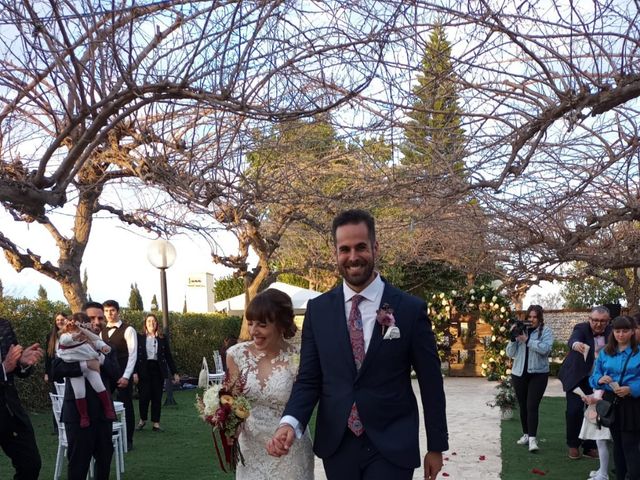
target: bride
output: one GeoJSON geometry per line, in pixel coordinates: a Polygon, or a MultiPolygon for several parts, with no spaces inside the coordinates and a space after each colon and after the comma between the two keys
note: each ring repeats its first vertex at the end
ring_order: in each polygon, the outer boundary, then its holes
{"type": "Polygon", "coordinates": [[[227,364],[230,377],[234,378],[241,373],[247,373],[246,388],[244,394],[251,404],[251,413],[244,425],[239,438],[240,447],[245,460],[245,465],[237,464],[236,480],[264,480],[277,478],[283,480],[312,480],[314,475],[314,460],[309,432],[305,431],[303,437],[294,443],[288,455],[277,458],[268,455],[265,447],[278,426],[297,373],[299,355],[296,347],[284,340],[293,337],[297,329],[294,323],[294,314],[290,296],[276,289],[266,289],[255,297],[249,304],[245,313],[253,341],[237,344],[227,350],[227,364]]]}

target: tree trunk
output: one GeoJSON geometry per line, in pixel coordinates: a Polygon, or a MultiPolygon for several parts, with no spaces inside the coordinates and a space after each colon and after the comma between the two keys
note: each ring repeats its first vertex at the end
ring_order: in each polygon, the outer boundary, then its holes
{"type": "Polygon", "coordinates": [[[638,267],[630,269],[628,286],[625,290],[625,294],[630,316],[640,312],[640,280],[638,276],[638,267]]]}
{"type": "Polygon", "coordinates": [[[76,280],[80,278],[80,273],[78,268],[77,278],[66,278],[59,281],[63,291],[63,295],[69,304],[72,313],[81,311],[83,306],[86,301],[86,296],[81,283],[76,280]]]}

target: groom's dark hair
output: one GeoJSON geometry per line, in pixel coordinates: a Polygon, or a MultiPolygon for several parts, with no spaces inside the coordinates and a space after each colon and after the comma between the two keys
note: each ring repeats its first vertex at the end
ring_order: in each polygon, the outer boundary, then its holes
{"type": "Polygon", "coordinates": [[[372,246],[374,245],[376,240],[375,229],[375,221],[372,215],[367,211],[359,209],[351,209],[339,213],[334,219],[332,225],[332,234],[334,245],[336,244],[336,232],[339,227],[349,224],[355,224],[364,223],[367,227],[370,241],[372,246]]]}

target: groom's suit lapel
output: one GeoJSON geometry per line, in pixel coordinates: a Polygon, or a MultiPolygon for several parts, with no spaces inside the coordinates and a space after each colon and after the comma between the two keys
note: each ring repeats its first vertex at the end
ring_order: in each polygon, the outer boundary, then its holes
{"type": "MultiPolygon", "coordinates": [[[[380,325],[376,321],[373,330],[371,339],[363,363],[357,376],[359,377],[365,374],[367,370],[374,361],[377,352],[383,341],[383,337],[380,325]]],[[[395,310],[399,303],[400,299],[399,291],[398,291],[391,287],[386,282],[381,300],[380,305],[388,304],[395,310]]]]}

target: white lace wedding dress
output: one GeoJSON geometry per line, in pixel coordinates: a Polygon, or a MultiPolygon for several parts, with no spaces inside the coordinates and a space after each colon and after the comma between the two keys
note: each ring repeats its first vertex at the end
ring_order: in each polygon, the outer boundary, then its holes
{"type": "Polygon", "coordinates": [[[267,442],[271,439],[279,424],[285,405],[288,400],[297,371],[299,360],[297,349],[290,344],[276,357],[270,360],[262,353],[253,350],[253,342],[245,342],[229,348],[228,353],[242,373],[247,372],[247,382],[245,394],[251,405],[251,411],[239,439],[241,451],[245,460],[245,465],[237,464],[236,480],[314,480],[314,459],[310,435],[307,430],[301,438],[296,440],[288,454],[279,458],[269,456],[266,450],[267,442]]]}

